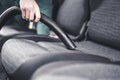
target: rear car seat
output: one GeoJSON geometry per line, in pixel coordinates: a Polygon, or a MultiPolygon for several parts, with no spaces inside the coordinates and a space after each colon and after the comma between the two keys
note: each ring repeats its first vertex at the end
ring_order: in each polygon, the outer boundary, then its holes
{"type": "MultiPolygon", "coordinates": [[[[120,4],[119,6],[120,2],[119,0],[116,2],[113,0],[90,0],[90,15],[90,19],[87,25],[88,27],[86,35],[86,40],[81,42],[76,42],[77,48],[75,51],[67,50],[60,42],[56,42],[40,41],[39,42],[40,38],[36,41],[34,40],[34,36],[32,40],[26,39],[25,38],[17,39],[15,37],[6,41],[2,48],[2,58],[3,64],[9,74],[12,74],[20,70],[23,71],[22,73],[24,74],[24,69],[22,70],[20,69],[24,67],[25,66],[30,67],[26,64],[32,61],[33,59],[37,57],[41,59],[40,60],[36,60],[34,61],[41,64],[43,60],[47,59],[42,56],[51,55],[57,55],[60,51],[61,55],[64,51],[64,54],[71,53],[76,53],[74,52],[92,54],[103,57],[107,58],[110,62],[119,62],[120,60],[120,50],[119,52],[120,43],[119,34],[120,36],[119,29],[119,17],[120,9],[119,11],[120,4]],[[15,45],[16,47],[16,48],[14,47],[15,45]],[[17,59],[17,63],[16,61],[17,59]]],[[[85,16],[84,14],[84,10],[85,10],[89,11],[88,8],[87,9],[89,3],[85,2],[88,0],[78,0],[74,1],[70,0],[66,0],[62,6],[64,6],[64,4],[68,3],[70,4],[66,7],[60,9],[60,11],[65,11],[64,9],[67,9],[69,13],[72,11],[76,13],[72,14],[62,14],[64,12],[59,12],[58,15],[60,15],[61,17],[58,16],[58,18],[57,20],[59,25],[61,25],[63,30],[71,34],[76,36],[79,34],[80,28],[79,26],[80,24],[84,20],[80,20],[80,22],[77,20],[79,19],[83,19],[83,17],[81,18],[80,14],[85,16]],[[71,8],[75,7],[76,8],[72,10],[68,9],[71,5],[73,5],[73,3],[76,5],[71,8]],[[78,16],[71,18],[74,20],[68,19],[75,14],[76,16],[78,13],[78,16]],[[71,23],[68,23],[66,22],[70,20],[71,23]],[[88,4],[86,8],[84,4],[88,4]],[[76,27],[72,27],[75,26],[75,25],[77,24],[77,26],[76,27]],[[83,6],[81,9],[81,5],[83,6]],[[75,22],[77,21],[79,22],[77,23],[75,22]],[[80,12],[83,11],[83,13],[80,12]],[[67,18],[64,17],[68,16],[67,17],[67,18]],[[70,24],[72,23],[73,21],[73,24],[70,24]],[[65,25],[67,24],[68,26],[65,25]],[[62,22],[63,20],[63,24],[62,22]]],[[[87,75],[93,78],[91,79],[99,79],[100,76],[103,77],[102,79],[104,79],[104,74],[101,74],[104,73],[109,75],[108,76],[106,75],[105,80],[106,80],[106,78],[109,79],[108,77],[110,76],[113,78],[110,78],[110,79],[114,80],[115,78],[118,79],[120,78],[118,77],[120,72],[118,68],[120,67],[116,65],[108,65],[103,63],[99,63],[95,64],[91,63],[90,66],[88,64],[88,67],[91,67],[93,68],[87,71],[85,67],[84,69],[86,73],[92,71],[94,68],[93,73],[98,74],[97,78],[92,75],[87,75]],[[98,65],[100,65],[101,69],[101,71],[103,70],[103,72],[102,72],[99,74],[99,69],[98,65]],[[110,70],[110,74],[107,73],[107,68],[109,72],[109,68],[110,70]],[[117,74],[112,74],[111,72],[115,73],[115,70],[117,74]],[[95,69],[93,65],[97,66],[95,69]],[[105,68],[103,69],[102,70],[102,67],[105,68]],[[106,73],[104,70],[105,69],[106,71],[106,73]]],[[[84,66],[83,64],[81,65],[77,62],[78,67],[83,65],[84,66]]],[[[72,63],[73,68],[76,69],[76,68],[72,63]]],[[[69,69],[70,73],[72,69],[70,67],[69,69]]],[[[83,75],[84,78],[84,74],[81,73],[81,77],[83,75]]],[[[81,70],[81,68],[79,68],[78,71],[81,70]]],[[[85,58],[87,57],[82,57],[85,58]]],[[[62,71],[65,69],[61,70],[62,71]]],[[[69,73],[64,73],[67,74],[69,73]]]]}

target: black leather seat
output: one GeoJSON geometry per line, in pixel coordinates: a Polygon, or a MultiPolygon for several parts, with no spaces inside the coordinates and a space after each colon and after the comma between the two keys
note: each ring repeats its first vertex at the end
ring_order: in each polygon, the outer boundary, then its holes
{"type": "MultiPolygon", "coordinates": [[[[19,77],[23,76],[24,74],[28,74],[31,67],[30,65],[32,65],[32,69],[34,65],[36,70],[39,67],[44,64],[48,65],[52,63],[52,62],[56,62],[53,66],[57,66],[60,62],[57,63],[58,60],[54,59],[54,57],[56,58],[60,58],[55,55],[62,55],[62,59],[61,57],[59,61],[62,61],[61,67],[63,67],[63,68],[59,70],[59,68],[54,71],[54,68],[53,70],[53,74],[50,70],[50,73],[41,75],[42,74],[36,72],[35,76],[38,75],[42,78],[46,80],[53,79],[60,79],[59,74],[63,74],[63,80],[68,79],[70,78],[69,74],[70,75],[75,75],[75,77],[71,79],[78,80],[82,79],[86,79],[90,80],[93,79],[97,80],[101,79],[105,80],[109,79],[114,80],[118,80],[120,79],[119,75],[120,73],[119,69],[119,65],[114,65],[114,62],[119,64],[120,58],[120,22],[119,24],[120,16],[119,17],[120,11],[119,9],[120,5],[120,1],[118,0],[117,1],[111,0],[89,0],[91,1],[85,0],[75,0],[77,1],[70,0],[66,0],[62,5],[64,8],[61,7],[60,12],[59,10],[57,21],[58,23],[64,31],[75,36],[79,36],[81,28],[80,26],[84,23],[88,16],[90,10],[90,19],[87,24],[88,27],[85,36],[85,40],[76,42],[74,43],[78,46],[77,47],[74,51],[66,49],[62,43],[57,41],[57,40],[54,41],[50,38],[43,37],[39,37],[35,35],[30,35],[14,37],[5,42],[5,43],[2,48],[2,61],[5,68],[9,74],[19,77]],[[75,53],[75,57],[79,55],[80,56],[84,54],[91,56],[89,55],[93,56],[87,61],[83,60],[88,57],[83,56],[82,64],[81,62],[78,62],[81,61],[81,57],[78,57],[78,61],[71,58],[74,56],[69,54],[75,53]],[[95,58],[96,61],[101,60],[98,62],[94,63],[93,59],[95,58]],[[70,73],[64,72],[64,70],[69,71],[70,71],[70,73]],[[63,61],[64,60],[65,59],[69,61],[67,62],[63,61]],[[90,72],[94,73],[93,74],[92,76],[89,72],[90,72]],[[79,72],[83,69],[83,73],[79,72]],[[72,70],[75,70],[74,74],[72,72],[72,70]],[[28,72],[24,73],[25,69],[28,72]],[[64,64],[68,64],[69,65],[64,66],[64,64]],[[77,67],[73,64],[76,63],[77,67]],[[51,78],[47,79],[46,76],[51,78]],[[41,59],[39,60],[35,59],[37,58],[41,59]],[[67,66],[71,66],[69,68],[65,66],[67,66]],[[70,7],[72,6],[70,5],[74,5],[75,6],[70,7]],[[69,76],[67,78],[66,75],[68,75],[69,76]],[[78,77],[76,79],[76,76],[80,76],[78,77]],[[37,68],[36,64],[38,64],[37,68]],[[54,75],[58,75],[57,77],[54,75]],[[88,61],[93,60],[90,62],[88,61]],[[86,13],[88,14],[83,14],[86,13]],[[43,39],[45,40],[40,40],[43,39]],[[68,58],[70,57],[71,59],[68,58]],[[79,75],[76,74],[78,73],[79,75]]],[[[44,70],[49,71],[51,68],[43,66],[44,70]]],[[[32,73],[35,71],[33,68],[34,71],[30,73],[32,73]]],[[[35,80],[34,78],[33,76],[33,80],[35,80]]],[[[30,77],[26,79],[28,79],[31,77],[29,76],[30,77]]]]}

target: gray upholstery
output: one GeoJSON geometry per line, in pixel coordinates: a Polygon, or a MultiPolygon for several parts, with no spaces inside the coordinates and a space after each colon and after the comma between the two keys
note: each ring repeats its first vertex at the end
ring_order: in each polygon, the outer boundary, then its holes
{"type": "Polygon", "coordinates": [[[71,52],[69,51],[64,47],[63,46],[65,45],[61,45],[61,44],[60,42],[60,46],[58,42],[57,43],[55,42],[35,42],[31,40],[21,39],[11,39],[7,41],[4,45],[2,49],[2,59],[4,66],[5,66],[8,73],[14,72],[17,68],[21,66],[21,64],[22,64],[26,61],[33,57],[34,56],[49,54],[51,52],[58,52],[59,50],[63,50],[60,52],[62,52],[66,51],[71,52]]]}
{"type": "MultiPolygon", "coordinates": [[[[69,50],[65,48],[64,44],[63,44],[60,42],[52,42],[46,41],[48,42],[40,41],[40,38],[36,38],[38,39],[38,42],[36,42],[37,40],[24,39],[24,37],[20,39],[10,39],[6,42],[5,43],[3,46],[2,51],[2,58],[3,64],[5,67],[8,73],[12,73],[16,71],[21,65],[33,57],[39,56],[50,55],[52,53],[71,53],[76,51],[78,51],[76,52],[81,51],[88,54],[98,55],[109,59],[111,61],[120,61],[120,51],[115,49],[114,49],[101,45],[98,44],[90,41],[85,41],[78,43],[76,41],[77,48],[78,46],[77,50],[73,51],[69,50]]],[[[35,39],[35,37],[32,38],[35,39]]]]}
{"type": "Polygon", "coordinates": [[[80,30],[83,24],[87,19],[89,14],[89,12],[88,8],[89,10],[88,6],[89,2],[88,4],[88,0],[74,0],[76,1],[72,0],[65,0],[63,4],[61,6],[59,11],[58,12],[57,18],[57,22],[64,31],[76,36],[78,36],[80,32],[80,30]]]}
{"type": "Polygon", "coordinates": [[[99,44],[91,41],[85,41],[81,42],[77,44],[80,51],[90,54],[97,55],[109,58],[111,61],[120,61],[120,50],[114,49],[110,47],[99,44]]]}
{"type": "Polygon", "coordinates": [[[120,8],[119,10],[120,6],[120,0],[115,0],[117,1],[113,0],[90,0],[91,2],[91,15],[90,20],[88,24],[88,33],[89,39],[90,39],[96,42],[101,43],[105,45],[106,45],[116,48],[120,49],[120,8]]]}
{"type": "MultiPolygon", "coordinates": [[[[28,35],[28,33],[29,32],[31,31],[27,31],[28,30],[22,27],[10,25],[5,25],[0,31],[0,36],[7,36],[11,36],[17,34],[23,34],[27,33],[28,35]]],[[[8,77],[6,72],[2,65],[1,61],[1,57],[0,58],[0,80],[8,80],[8,77]]],[[[2,38],[0,37],[0,41],[1,39],[3,40],[1,41],[0,42],[0,47],[2,42],[2,44],[8,39],[7,37],[3,39],[2,38]]],[[[32,32],[30,33],[29,33],[30,34],[35,34],[32,32]]],[[[0,54],[1,55],[1,52],[0,54]]]]}
{"type": "Polygon", "coordinates": [[[4,26],[0,31],[0,35],[5,36],[15,34],[19,33],[20,32],[15,29],[9,26],[4,26]]]}
{"type": "Polygon", "coordinates": [[[110,64],[100,63],[92,63],[88,62],[90,63],[79,61],[61,61],[57,62],[52,62],[41,67],[42,68],[37,69],[33,76],[32,75],[32,79],[30,80],[40,80],[38,79],[47,80],[119,80],[120,78],[120,67],[117,65],[110,64]]]}
{"type": "Polygon", "coordinates": [[[2,65],[1,61],[1,57],[0,59],[0,80],[6,80],[8,77],[6,72],[2,65]]]}

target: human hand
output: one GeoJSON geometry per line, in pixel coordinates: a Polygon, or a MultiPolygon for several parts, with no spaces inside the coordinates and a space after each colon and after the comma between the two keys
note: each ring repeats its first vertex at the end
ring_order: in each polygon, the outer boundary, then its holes
{"type": "Polygon", "coordinates": [[[20,8],[22,12],[22,18],[30,21],[38,22],[40,20],[41,16],[39,7],[35,0],[20,0],[20,8]]]}

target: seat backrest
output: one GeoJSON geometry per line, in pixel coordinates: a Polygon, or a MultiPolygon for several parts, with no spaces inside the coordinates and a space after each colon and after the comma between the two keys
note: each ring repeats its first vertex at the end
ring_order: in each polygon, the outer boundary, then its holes
{"type": "Polygon", "coordinates": [[[92,41],[107,45],[112,47],[120,49],[120,0],[90,0],[90,7],[91,11],[90,20],[88,23],[88,39],[92,40],[92,41]]]}
{"type": "Polygon", "coordinates": [[[64,1],[60,7],[59,11],[58,12],[57,19],[56,20],[57,22],[64,31],[72,35],[77,36],[79,35],[80,31],[81,28],[83,24],[86,20],[88,17],[89,13],[88,10],[89,12],[88,7],[88,0],[64,0],[64,1]]]}

